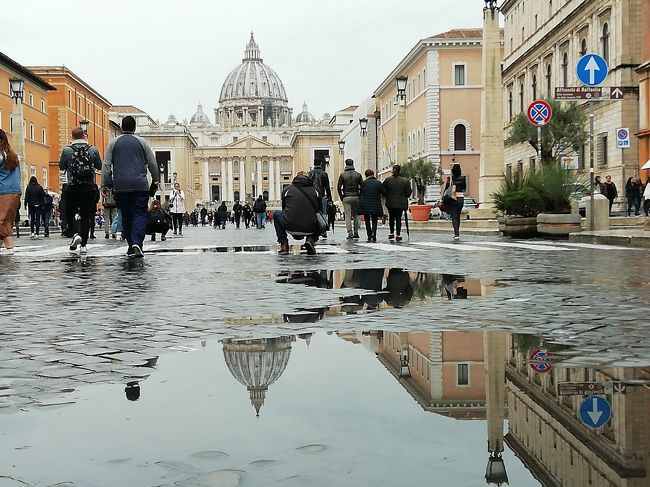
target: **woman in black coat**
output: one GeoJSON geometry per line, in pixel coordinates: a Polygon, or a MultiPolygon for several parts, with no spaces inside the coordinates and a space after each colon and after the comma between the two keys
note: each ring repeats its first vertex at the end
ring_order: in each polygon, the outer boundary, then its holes
{"type": "Polygon", "coordinates": [[[367,242],[377,242],[376,234],[377,230],[378,218],[384,214],[382,203],[382,196],[386,196],[386,191],[383,184],[375,178],[374,172],[370,168],[365,171],[366,178],[361,184],[359,203],[359,213],[364,215],[364,219],[367,233],[367,242]]]}

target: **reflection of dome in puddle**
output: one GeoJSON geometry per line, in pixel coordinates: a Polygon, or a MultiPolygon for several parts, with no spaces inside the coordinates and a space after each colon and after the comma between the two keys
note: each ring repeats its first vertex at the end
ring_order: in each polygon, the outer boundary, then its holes
{"type": "Polygon", "coordinates": [[[287,365],[291,350],[291,343],[296,339],[292,337],[278,337],[265,339],[247,340],[233,340],[229,339],[223,340],[223,351],[226,364],[232,375],[249,391],[251,403],[255,409],[258,416],[265,399],[265,394],[269,386],[281,376],[287,365]]]}

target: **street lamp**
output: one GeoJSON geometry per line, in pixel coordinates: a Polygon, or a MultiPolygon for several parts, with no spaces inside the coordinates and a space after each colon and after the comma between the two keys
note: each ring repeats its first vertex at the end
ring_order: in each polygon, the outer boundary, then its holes
{"type": "Polygon", "coordinates": [[[364,136],[367,134],[368,119],[366,118],[361,118],[359,121],[359,123],[361,131],[361,135],[364,136]]]}
{"type": "Polygon", "coordinates": [[[488,9],[494,11],[497,7],[497,0],[484,0],[486,5],[485,4],[485,9],[488,9]]]}
{"type": "Polygon", "coordinates": [[[486,469],[485,479],[487,484],[500,486],[505,483],[508,484],[508,479],[501,453],[499,452],[491,452],[486,469]]]}
{"type": "Polygon", "coordinates": [[[407,76],[398,76],[396,79],[397,94],[398,100],[402,101],[405,100],[406,96],[405,94],[408,78],[407,76]]]}
{"type": "Polygon", "coordinates": [[[83,131],[86,136],[88,134],[88,130],[90,123],[91,122],[86,119],[85,119],[80,122],[80,127],[83,131]]]}
{"type": "Polygon", "coordinates": [[[339,140],[338,143],[339,149],[342,154],[344,152],[345,142],[344,140],[339,140]]]}
{"type": "Polygon", "coordinates": [[[329,165],[330,161],[330,155],[328,154],[327,153],[324,157],[324,161],[326,166],[329,165]]]}
{"type": "Polygon", "coordinates": [[[176,182],[177,180],[178,173],[176,172],[174,172],[172,176],[173,176],[173,181],[176,182]]]}
{"type": "Polygon", "coordinates": [[[10,81],[11,96],[15,101],[16,103],[23,101],[24,85],[24,80],[17,78],[11,78],[10,81]]]}

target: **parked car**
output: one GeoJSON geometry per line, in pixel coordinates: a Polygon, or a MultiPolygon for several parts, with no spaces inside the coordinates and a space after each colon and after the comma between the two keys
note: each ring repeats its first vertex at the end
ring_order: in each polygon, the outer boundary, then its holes
{"type": "MultiPolygon", "coordinates": [[[[432,204],[433,206],[430,213],[430,219],[447,219],[449,218],[448,214],[441,212],[439,206],[441,200],[439,199],[427,204],[432,204]]],[[[466,215],[466,218],[469,219],[469,210],[480,207],[474,198],[469,197],[465,196],[464,199],[464,205],[460,215],[466,215]]]]}

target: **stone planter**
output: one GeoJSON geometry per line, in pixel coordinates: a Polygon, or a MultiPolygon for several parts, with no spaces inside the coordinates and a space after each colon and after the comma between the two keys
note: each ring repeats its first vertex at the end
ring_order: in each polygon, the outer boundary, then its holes
{"type": "Polygon", "coordinates": [[[410,205],[410,210],[412,217],[412,221],[428,221],[430,217],[430,213],[432,206],[430,205],[417,205],[410,205]]]}
{"type": "Polygon", "coordinates": [[[541,234],[559,237],[567,237],[571,233],[579,232],[582,230],[581,223],[581,215],[572,213],[570,214],[562,214],[540,213],[537,217],[537,231],[541,234]]]}
{"type": "Polygon", "coordinates": [[[499,230],[505,235],[514,238],[534,238],[539,236],[537,228],[537,217],[518,217],[506,216],[498,219],[499,225],[499,230]]]}

